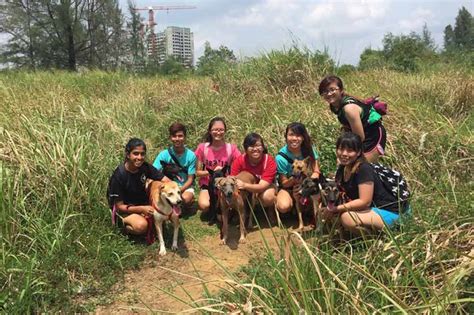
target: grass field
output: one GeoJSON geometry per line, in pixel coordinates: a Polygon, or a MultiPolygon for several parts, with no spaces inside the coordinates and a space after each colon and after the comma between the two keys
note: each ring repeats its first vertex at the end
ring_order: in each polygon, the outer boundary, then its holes
{"type": "MultiPolygon", "coordinates": [[[[258,59],[253,65],[224,71],[212,78],[221,85],[219,95],[210,91],[211,79],[190,76],[176,78],[140,77],[119,73],[87,72],[82,74],[58,72],[8,72],[0,74],[0,189],[0,233],[2,242],[0,265],[0,311],[8,313],[47,312],[62,310],[67,312],[88,310],[79,301],[91,296],[101,296],[120,278],[124,270],[138,268],[143,258],[152,248],[132,244],[111,227],[105,196],[107,181],[113,169],[123,158],[123,146],[131,136],[146,139],[149,161],[167,144],[167,126],[176,120],[188,125],[188,144],[193,149],[199,143],[210,119],[218,114],[226,117],[229,129],[226,138],[240,145],[246,133],[256,131],[263,136],[273,154],[284,144],[283,134],[286,124],[296,120],[305,123],[320,153],[323,171],[335,171],[334,143],[338,133],[338,122],[315,92],[315,84],[328,70],[324,63],[312,60],[306,61],[284,55],[258,59]]],[[[361,241],[335,247],[321,237],[290,248],[289,259],[282,261],[271,252],[244,269],[240,284],[214,298],[243,305],[250,301],[255,308],[277,312],[305,310],[309,313],[370,312],[473,312],[473,255],[474,235],[473,160],[474,146],[473,127],[474,81],[472,69],[446,69],[415,74],[403,74],[385,70],[347,73],[342,77],[349,93],[363,96],[377,94],[389,102],[389,114],[384,120],[388,133],[388,155],[383,162],[403,172],[414,194],[412,202],[413,218],[397,232],[378,239],[361,241]]],[[[215,232],[194,217],[183,222],[187,231],[198,238],[215,232]]]]}

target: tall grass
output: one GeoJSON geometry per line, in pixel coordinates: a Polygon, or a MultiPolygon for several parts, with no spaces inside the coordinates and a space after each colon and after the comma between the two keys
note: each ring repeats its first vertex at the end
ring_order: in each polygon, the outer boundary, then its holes
{"type": "MultiPolygon", "coordinates": [[[[122,145],[132,136],[145,138],[151,159],[167,142],[167,126],[178,119],[188,126],[188,144],[193,149],[199,143],[210,119],[217,115],[226,116],[228,124],[228,139],[239,144],[249,131],[261,133],[273,155],[283,144],[284,127],[292,121],[300,121],[306,124],[320,153],[323,172],[332,172],[335,167],[334,142],[340,126],[320,98],[315,95],[315,86],[320,78],[333,69],[331,65],[308,52],[294,51],[273,52],[252,60],[238,68],[219,73],[213,80],[220,84],[221,93],[210,92],[211,80],[190,77],[170,80],[158,77],[141,78],[118,73],[4,73],[0,75],[1,123],[0,134],[0,232],[2,241],[0,267],[0,307],[4,312],[81,311],[92,310],[83,301],[92,296],[98,297],[120,278],[124,270],[137,267],[147,251],[145,247],[132,245],[110,226],[110,216],[104,197],[108,176],[122,158],[122,145]]],[[[472,72],[443,70],[410,75],[383,70],[348,73],[343,79],[349,92],[361,96],[378,94],[389,103],[390,114],[383,120],[389,133],[388,154],[384,162],[402,171],[415,194],[412,202],[414,219],[397,231],[383,238],[364,240],[336,246],[323,236],[296,241],[294,236],[281,239],[281,254],[268,251],[265,259],[257,259],[237,277],[230,275],[227,293],[212,297],[219,310],[239,307],[267,312],[384,312],[466,312],[472,289],[473,190],[472,173],[473,140],[472,131],[472,72]]],[[[190,222],[184,222],[187,231],[198,234],[204,230],[190,222]]]]}

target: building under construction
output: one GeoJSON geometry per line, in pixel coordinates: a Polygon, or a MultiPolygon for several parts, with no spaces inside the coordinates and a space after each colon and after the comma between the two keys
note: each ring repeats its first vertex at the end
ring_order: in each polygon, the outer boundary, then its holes
{"type": "Polygon", "coordinates": [[[158,60],[161,65],[168,57],[173,56],[183,64],[187,68],[191,68],[194,63],[194,45],[193,34],[189,28],[172,26],[168,26],[163,32],[156,33],[156,39],[157,43],[156,45],[158,60]]]}
{"type": "Polygon", "coordinates": [[[191,68],[194,63],[194,43],[193,34],[189,28],[170,26],[168,27],[162,32],[155,33],[154,28],[156,24],[154,17],[154,10],[171,10],[192,9],[196,8],[193,6],[152,6],[145,8],[135,8],[136,11],[148,10],[148,21],[146,25],[142,23],[141,33],[144,39],[144,43],[148,58],[156,60],[160,65],[167,59],[172,56],[182,63],[187,68],[191,68]]]}

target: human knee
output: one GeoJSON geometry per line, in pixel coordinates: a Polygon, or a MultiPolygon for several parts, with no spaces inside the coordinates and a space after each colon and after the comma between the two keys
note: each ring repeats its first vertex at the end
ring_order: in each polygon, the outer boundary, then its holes
{"type": "Polygon", "coordinates": [[[143,234],[147,231],[148,225],[147,221],[144,219],[142,220],[137,220],[130,224],[131,230],[132,230],[134,234],[143,234]]]}
{"type": "Polygon", "coordinates": [[[340,218],[341,224],[345,229],[351,230],[357,228],[359,225],[353,217],[349,212],[344,212],[346,213],[341,214],[340,218]]]}
{"type": "Polygon", "coordinates": [[[184,193],[182,194],[183,202],[186,205],[188,205],[192,203],[194,199],[194,195],[191,193],[184,193]]]}
{"type": "Polygon", "coordinates": [[[279,212],[282,213],[286,213],[290,211],[292,207],[292,203],[291,200],[281,199],[277,199],[276,207],[279,212]]]}

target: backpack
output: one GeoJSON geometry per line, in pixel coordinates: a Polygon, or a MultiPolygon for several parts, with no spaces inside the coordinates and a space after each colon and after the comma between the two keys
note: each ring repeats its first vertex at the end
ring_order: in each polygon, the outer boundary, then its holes
{"type": "Polygon", "coordinates": [[[370,163],[375,173],[378,177],[382,183],[387,192],[391,194],[397,201],[397,202],[401,207],[401,209],[406,209],[408,205],[408,201],[411,195],[407,183],[400,172],[389,168],[380,164],[370,163]]]}
{"type": "Polygon", "coordinates": [[[382,116],[386,115],[388,110],[388,104],[385,102],[379,100],[379,96],[378,95],[373,97],[368,98],[363,101],[365,105],[373,107],[377,113],[378,113],[382,116]]]}

